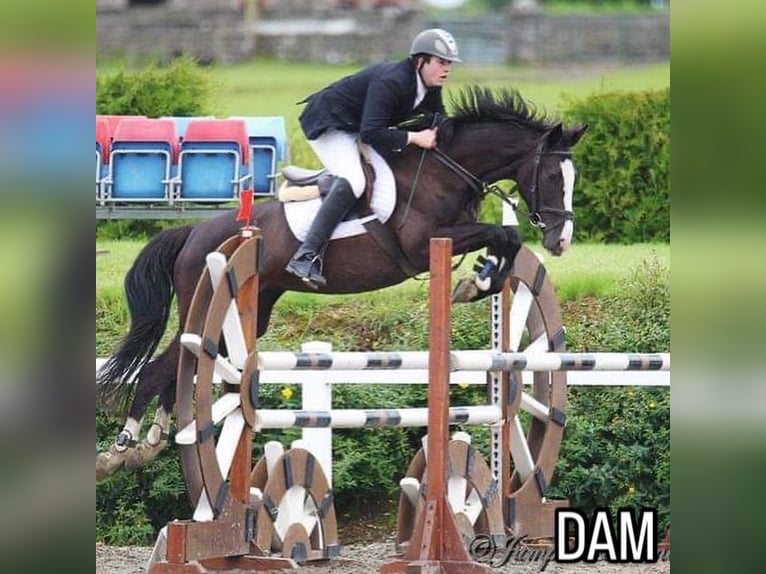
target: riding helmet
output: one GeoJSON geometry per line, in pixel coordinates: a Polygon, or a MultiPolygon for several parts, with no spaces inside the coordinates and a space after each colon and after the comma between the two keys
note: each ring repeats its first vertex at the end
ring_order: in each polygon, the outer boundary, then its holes
{"type": "Polygon", "coordinates": [[[412,43],[409,54],[411,56],[422,54],[432,55],[453,62],[462,62],[458,56],[458,47],[452,35],[448,32],[439,28],[435,28],[422,31],[415,38],[412,43]]]}

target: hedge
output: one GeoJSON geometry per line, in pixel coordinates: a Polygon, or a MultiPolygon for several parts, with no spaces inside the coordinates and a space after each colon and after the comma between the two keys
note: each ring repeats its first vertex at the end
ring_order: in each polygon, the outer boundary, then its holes
{"type": "Polygon", "coordinates": [[[570,100],[564,115],[567,123],[587,123],[589,128],[585,136],[576,147],[574,153],[578,176],[574,201],[576,239],[617,243],[666,242],[670,240],[670,88],[660,90],[601,93],[576,101],[570,100]]]}
{"type": "Polygon", "coordinates": [[[212,114],[213,97],[215,93],[215,84],[211,73],[197,64],[194,59],[184,56],[173,60],[166,68],[154,64],[137,71],[127,71],[121,70],[109,73],[98,73],[96,79],[96,113],[111,115],[144,115],[148,117],[177,116],[196,116],[212,114]]]}

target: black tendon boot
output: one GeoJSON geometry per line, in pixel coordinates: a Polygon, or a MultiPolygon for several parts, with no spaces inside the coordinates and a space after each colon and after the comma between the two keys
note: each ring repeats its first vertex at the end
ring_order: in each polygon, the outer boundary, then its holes
{"type": "Polygon", "coordinates": [[[286,267],[287,271],[299,277],[314,288],[326,286],[326,280],[322,275],[322,262],[319,254],[335,228],[357,199],[353,192],[347,179],[338,177],[333,183],[318,212],[312,224],[302,245],[296,252],[286,267]]]}

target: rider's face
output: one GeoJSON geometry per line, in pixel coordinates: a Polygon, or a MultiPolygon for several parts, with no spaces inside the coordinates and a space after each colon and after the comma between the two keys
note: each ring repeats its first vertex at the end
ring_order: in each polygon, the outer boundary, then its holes
{"type": "Polygon", "coordinates": [[[440,87],[444,85],[450,73],[452,62],[432,55],[429,61],[423,58],[420,70],[421,77],[426,87],[440,87]]]}

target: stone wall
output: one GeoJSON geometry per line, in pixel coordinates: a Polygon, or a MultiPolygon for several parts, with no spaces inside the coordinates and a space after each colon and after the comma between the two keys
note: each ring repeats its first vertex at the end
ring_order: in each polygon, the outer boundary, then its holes
{"type": "Polygon", "coordinates": [[[669,59],[669,14],[549,15],[538,12],[521,13],[510,11],[503,16],[461,20],[426,21],[420,12],[403,5],[378,8],[343,10],[332,4],[299,0],[273,2],[259,1],[263,6],[257,19],[242,8],[251,0],[169,0],[157,5],[130,6],[129,0],[97,0],[97,49],[100,57],[124,57],[129,61],[150,58],[165,60],[182,53],[192,54],[203,62],[234,63],[255,55],[268,56],[287,60],[335,63],[350,62],[367,63],[405,56],[412,38],[421,28],[439,26],[450,30],[458,41],[464,61],[475,63],[565,64],[573,62],[609,61],[623,62],[660,61],[669,59]]]}
{"type": "Polygon", "coordinates": [[[630,62],[667,60],[670,56],[670,23],[668,13],[663,14],[563,15],[532,14],[528,15],[511,15],[507,29],[507,58],[509,62],[529,64],[565,64],[569,62],[609,61],[630,62]]]}
{"type": "Polygon", "coordinates": [[[169,0],[165,4],[129,6],[127,0],[98,0],[96,13],[97,49],[99,57],[123,58],[130,62],[152,59],[166,61],[181,54],[191,54],[204,63],[216,62],[233,63],[254,55],[256,35],[248,27],[246,19],[238,6],[238,0],[225,2],[176,0],[169,0]]]}
{"type": "Polygon", "coordinates": [[[258,54],[287,60],[338,63],[358,62],[363,64],[382,61],[387,59],[406,56],[412,39],[420,29],[422,21],[418,12],[406,10],[358,10],[353,12],[345,11],[328,11],[315,17],[301,17],[297,15],[270,15],[261,19],[256,25],[256,33],[258,40],[258,54]]]}

